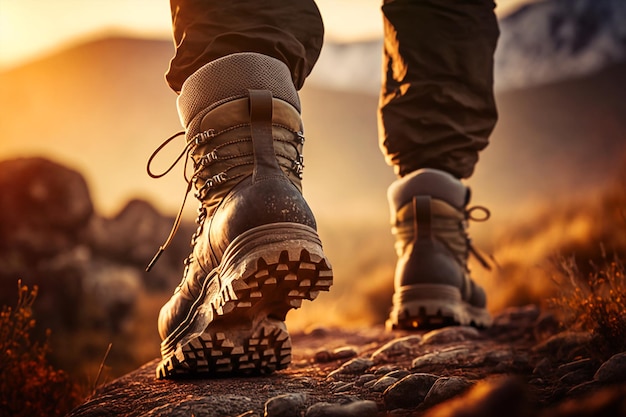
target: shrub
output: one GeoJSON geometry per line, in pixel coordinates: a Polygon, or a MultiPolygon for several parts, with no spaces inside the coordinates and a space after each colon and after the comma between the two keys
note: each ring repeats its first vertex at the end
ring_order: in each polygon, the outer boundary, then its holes
{"type": "Polygon", "coordinates": [[[581,273],[573,258],[561,260],[555,279],[560,288],[560,295],[550,300],[551,307],[555,307],[562,320],[563,324],[569,328],[591,332],[594,336],[592,343],[593,351],[605,358],[615,353],[626,351],[626,284],[626,269],[623,262],[617,257],[611,260],[603,253],[601,265],[592,264],[591,272],[587,274],[581,273]]]}
{"type": "Polygon", "coordinates": [[[50,350],[48,342],[49,330],[44,342],[32,341],[31,336],[36,323],[31,309],[38,292],[37,285],[30,289],[18,281],[18,300],[15,308],[3,306],[0,313],[0,410],[10,416],[63,416],[81,401],[79,386],[70,380],[68,374],[51,366],[46,359],[50,350]]]}

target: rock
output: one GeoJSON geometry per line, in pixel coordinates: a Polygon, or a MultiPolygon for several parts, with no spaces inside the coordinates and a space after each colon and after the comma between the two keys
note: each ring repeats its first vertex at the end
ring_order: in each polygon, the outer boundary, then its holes
{"type": "Polygon", "coordinates": [[[524,384],[516,378],[497,378],[491,380],[481,381],[464,394],[442,403],[428,410],[425,417],[499,417],[503,416],[512,417],[530,417],[535,415],[530,408],[528,396],[524,384]]]}
{"type": "Polygon", "coordinates": [[[328,375],[329,379],[339,375],[352,374],[359,374],[364,372],[368,369],[373,366],[373,361],[367,358],[355,358],[345,363],[340,367],[328,375]]]}
{"type": "Polygon", "coordinates": [[[350,382],[351,383],[344,383],[337,387],[332,391],[335,393],[342,393],[350,391],[354,386],[354,383],[350,382]]]}
{"type": "MultiPolygon", "coordinates": [[[[94,253],[102,257],[138,267],[143,271],[170,232],[174,219],[168,216],[162,215],[156,208],[146,201],[138,199],[133,199],[116,215],[112,218],[106,218],[99,216],[94,216],[89,226],[87,239],[94,253]]],[[[189,253],[189,240],[196,226],[190,222],[182,222],[167,251],[163,252],[158,262],[144,278],[146,284],[149,288],[170,290],[177,282],[180,266],[189,253]],[[172,276],[176,277],[175,281],[172,276]]]]}
{"type": "Polygon", "coordinates": [[[301,411],[305,408],[306,395],[301,393],[291,393],[277,396],[269,399],[265,404],[265,410],[264,417],[291,417],[299,415],[301,411]]]}
{"type": "Polygon", "coordinates": [[[582,359],[561,365],[557,368],[557,375],[560,375],[559,381],[563,384],[570,386],[576,385],[590,380],[593,378],[594,374],[598,368],[598,362],[589,358],[582,359]]]}
{"type": "Polygon", "coordinates": [[[377,380],[376,383],[371,386],[370,390],[374,392],[384,392],[388,387],[392,385],[398,381],[398,378],[391,377],[387,376],[383,376],[383,377],[377,380]]]}
{"type": "Polygon", "coordinates": [[[353,347],[342,347],[331,351],[324,349],[320,350],[314,354],[314,358],[315,362],[324,363],[336,360],[348,359],[353,357],[357,355],[357,350],[353,347]]]}
{"type": "MultiPolygon", "coordinates": [[[[186,417],[191,415],[199,417],[210,417],[217,414],[228,415],[232,415],[238,407],[244,404],[250,404],[251,400],[249,397],[235,395],[231,395],[220,399],[219,403],[208,397],[194,397],[175,403],[167,403],[161,406],[154,408],[149,412],[143,415],[156,417],[159,416],[186,417]]],[[[248,411],[245,415],[251,415],[248,411]]],[[[104,414],[107,415],[114,415],[112,414],[104,414]]]]}
{"type": "Polygon", "coordinates": [[[83,285],[84,292],[98,303],[92,302],[90,306],[90,321],[100,326],[119,332],[124,327],[134,311],[136,301],[142,290],[141,274],[137,269],[104,260],[95,260],[89,264],[89,273],[84,274],[83,285]]]}
{"type": "Polygon", "coordinates": [[[604,383],[609,383],[622,382],[626,381],[626,352],[622,352],[614,355],[601,365],[593,377],[594,380],[604,383]]]}
{"type": "Polygon", "coordinates": [[[323,350],[320,350],[315,353],[313,358],[315,362],[320,363],[326,363],[331,361],[332,357],[331,352],[325,349],[321,349],[323,350]]]}
{"type": "Polygon", "coordinates": [[[401,379],[405,377],[410,374],[410,372],[406,370],[400,369],[392,371],[391,371],[383,376],[395,378],[397,379],[401,379]]]}
{"type": "Polygon", "coordinates": [[[552,362],[549,358],[543,357],[535,366],[533,370],[533,375],[544,376],[546,376],[551,373],[552,369],[552,362]]]}
{"type": "Polygon", "coordinates": [[[167,236],[174,220],[163,216],[148,201],[137,199],[133,199],[116,215],[112,218],[96,217],[90,226],[90,236],[91,244],[95,251],[109,258],[133,264],[147,264],[167,236]]]}
{"type": "Polygon", "coordinates": [[[375,364],[379,364],[393,361],[393,360],[399,356],[408,355],[412,354],[415,348],[421,341],[422,337],[418,335],[412,335],[393,340],[387,343],[374,352],[371,356],[371,358],[375,364]]]}
{"type": "Polygon", "coordinates": [[[387,410],[391,410],[401,408],[414,408],[421,404],[424,400],[428,392],[439,377],[433,374],[421,373],[418,373],[409,375],[393,384],[383,394],[383,401],[387,410]]]}
{"type": "Polygon", "coordinates": [[[369,381],[364,384],[363,387],[369,390],[377,383],[379,378],[375,378],[377,379],[371,380],[369,381]]]}
{"type": "Polygon", "coordinates": [[[358,387],[363,386],[367,383],[373,380],[377,380],[377,376],[373,374],[365,374],[360,376],[355,380],[354,385],[358,387]]]}
{"type": "Polygon", "coordinates": [[[473,384],[464,378],[456,377],[443,377],[438,379],[437,379],[428,392],[424,400],[424,404],[428,407],[433,406],[456,396],[466,391],[473,384]]]}
{"type": "Polygon", "coordinates": [[[570,387],[588,381],[593,377],[593,373],[589,373],[583,369],[578,369],[565,374],[559,378],[559,382],[564,385],[566,385],[570,387]]]}
{"type": "Polygon", "coordinates": [[[468,348],[464,347],[456,347],[445,349],[440,351],[429,353],[414,359],[412,363],[412,370],[418,370],[424,368],[442,365],[454,365],[467,358],[470,353],[468,348]]]}
{"type": "Polygon", "coordinates": [[[315,404],[308,408],[304,417],[376,417],[378,411],[376,403],[373,401],[356,401],[346,404],[332,404],[323,402],[315,404]]]}
{"type": "Polygon", "coordinates": [[[419,345],[423,346],[453,343],[479,339],[481,336],[476,328],[468,326],[451,326],[427,332],[423,337],[419,345]]]}
{"type": "Polygon", "coordinates": [[[587,381],[574,386],[567,391],[567,396],[573,398],[583,396],[595,391],[599,389],[602,384],[597,381],[591,380],[593,381],[587,381]]]}
{"type": "Polygon", "coordinates": [[[598,368],[600,364],[596,360],[589,358],[585,358],[567,363],[558,366],[557,370],[557,374],[562,376],[568,373],[575,371],[584,370],[593,375],[598,368]]]}
{"type": "Polygon", "coordinates": [[[332,360],[340,360],[347,359],[355,357],[358,353],[356,349],[354,347],[350,346],[345,346],[347,347],[342,347],[335,349],[331,352],[331,356],[332,360]]]}
{"type": "Polygon", "coordinates": [[[566,331],[555,335],[535,346],[532,350],[535,352],[550,356],[560,362],[570,361],[583,351],[592,339],[592,335],[587,332],[578,332],[566,331]]]}
{"type": "Polygon", "coordinates": [[[394,371],[398,369],[398,367],[394,365],[385,365],[379,367],[375,370],[374,374],[378,376],[382,376],[394,371]]]}
{"type": "Polygon", "coordinates": [[[12,249],[24,253],[31,262],[37,257],[50,256],[71,248],[78,243],[82,231],[87,225],[93,213],[93,206],[86,182],[82,175],[75,171],[43,158],[19,158],[0,162],[0,205],[2,212],[0,219],[0,250],[12,249]]]}

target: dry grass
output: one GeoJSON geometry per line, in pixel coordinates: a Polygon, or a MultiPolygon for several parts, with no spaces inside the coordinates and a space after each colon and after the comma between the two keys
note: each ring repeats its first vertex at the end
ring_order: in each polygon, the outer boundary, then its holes
{"type": "Polygon", "coordinates": [[[49,364],[47,357],[50,352],[48,341],[37,342],[30,339],[35,325],[32,309],[38,290],[36,286],[30,289],[18,282],[18,300],[15,308],[3,305],[0,315],[0,409],[4,415],[19,416],[63,416],[81,401],[82,397],[80,387],[74,383],[64,371],[56,369],[49,364]]]}
{"type": "Polygon", "coordinates": [[[559,295],[551,299],[549,304],[560,317],[564,326],[578,330],[591,332],[595,337],[593,341],[593,351],[597,352],[601,357],[605,358],[619,352],[626,351],[626,269],[623,262],[616,256],[610,259],[603,252],[603,259],[600,265],[592,265],[591,272],[587,273],[582,273],[573,258],[564,259],[558,265],[554,279],[560,289],[559,295]]]}

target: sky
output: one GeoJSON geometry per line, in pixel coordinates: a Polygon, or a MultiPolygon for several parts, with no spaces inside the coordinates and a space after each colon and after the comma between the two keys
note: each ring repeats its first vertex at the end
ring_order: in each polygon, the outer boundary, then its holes
{"type": "MultiPolygon", "coordinates": [[[[170,38],[170,21],[169,0],[0,0],[0,69],[6,69],[70,44],[98,36],[107,31],[123,32],[145,37],[170,38]]],[[[382,33],[382,23],[379,10],[381,0],[316,0],[325,23],[327,39],[346,42],[354,40],[378,38],[382,33]]],[[[503,15],[529,0],[498,0],[497,14],[503,15]]]]}

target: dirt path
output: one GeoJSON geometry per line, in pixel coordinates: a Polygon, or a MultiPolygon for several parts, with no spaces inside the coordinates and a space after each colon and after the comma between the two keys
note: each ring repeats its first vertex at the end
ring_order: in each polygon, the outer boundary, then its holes
{"type": "Polygon", "coordinates": [[[370,416],[497,416],[570,416],[579,415],[626,416],[626,353],[616,355],[607,361],[598,359],[590,349],[590,334],[560,331],[556,319],[533,306],[507,310],[497,316],[491,329],[480,331],[470,327],[451,327],[429,332],[387,332],[381,327],[356,330],[316,329],[306,334],[292,334],[294,348],[292,366],[268,376],[175,381],[159,381],[154,378],[157,360],[151,361],[135,371],[100,388],[96,394],[72,412],[70,416],[204,416],[208,417],[241,416],[295,417],[370,416]]]}

